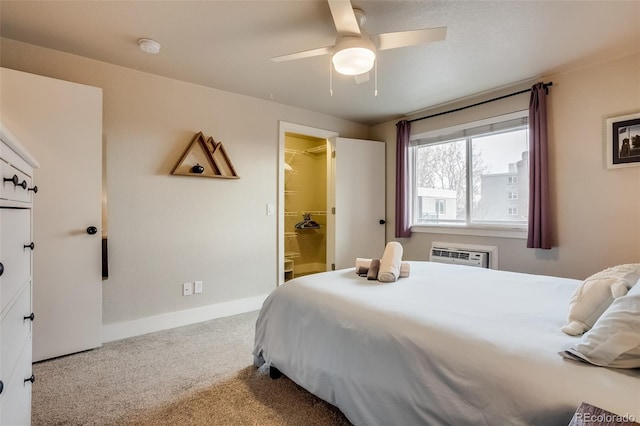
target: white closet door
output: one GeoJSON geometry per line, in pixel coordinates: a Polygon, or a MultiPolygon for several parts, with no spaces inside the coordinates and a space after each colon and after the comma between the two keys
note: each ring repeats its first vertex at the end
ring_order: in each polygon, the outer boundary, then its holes
{"type": "Polygon", "coordinates": [[[101,219],[102,183],[102,93],[101,89],[2,68],[0,72],[0,104],[3,121],[39,161],[42,166],[35,171],[35,184],[40,188],[34,199],[33,312],[36,316],[33,325],[33,361],[41,360],[101,346],[102,333],[101,219]],[[90,235],[86,229],[91,226],[97,227],[97,233],[90,235]]]}
{"type": "Polygon", "coordinates": [[[333,165],[335,200],[334,230],[335,240],[335,269],[342,269],[354,266],[356,257],[373,258],[381,258],[385,245],[385,224],[385,208],[386,196],[385,185],[385,144],[381,142],[355,139],[335,138],[334,143],[335,156],[333,165]]]}

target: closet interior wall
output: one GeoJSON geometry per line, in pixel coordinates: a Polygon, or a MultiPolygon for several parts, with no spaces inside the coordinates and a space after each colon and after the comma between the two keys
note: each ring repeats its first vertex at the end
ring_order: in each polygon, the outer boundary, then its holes
{"type": "Polygon", "coordinates": [[[327,219],[327,140],[291,133],[287,133],[285,140],[285,201],[284,205],[285,225],[284,229],[285,253],[285,281],[297,276],[326,271],[327,267],[326,227],[327,219]],[[301,227],[305,214],[310,214],[310,219],[320,227],[301,227]]]}

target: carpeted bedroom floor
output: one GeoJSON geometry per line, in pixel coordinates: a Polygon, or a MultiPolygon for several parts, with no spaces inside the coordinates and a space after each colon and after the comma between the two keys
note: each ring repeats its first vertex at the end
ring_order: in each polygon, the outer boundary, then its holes
{"type": "Polygon", "coordinates": [[[108,343],[97,349],[34,364],[33,370],[36,380],[32,389],[32,425],[302,425],[350,425],[348,421],[338,409],[312,395],[285,377],[275,380],[270,379],[266,368],[256,369],[252,364],[252,350],[257,311],[108,343]]]}

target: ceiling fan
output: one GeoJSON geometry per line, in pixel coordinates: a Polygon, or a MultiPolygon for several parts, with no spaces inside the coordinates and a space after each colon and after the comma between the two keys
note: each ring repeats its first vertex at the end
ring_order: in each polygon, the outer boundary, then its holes
{"type": "Polygon", "coordinates": [[[280,62],[305,58],[327,54],[331,56],[332,67],[340,74],[355,76],[357,82],[368,81],[368,72],[373,68],[376,59],[376,53],[380,51],[428,43],[445,39],[446,35],[446,27],[440,27],[369,35],[362,29],[367,17],[361,9],[353,8],[350,0],[328,0],[329,5],[337,33],[335,45],[274,57],[270,59],[275,62],[280,62]]]}

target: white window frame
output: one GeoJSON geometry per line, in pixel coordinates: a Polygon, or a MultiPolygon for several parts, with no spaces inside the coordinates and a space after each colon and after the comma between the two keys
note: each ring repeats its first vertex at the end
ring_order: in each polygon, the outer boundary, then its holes
{"type": "MultiPolygon", "coordinates": [[[[447,234],[483,236],[523,239],[527,239],[527,233],[528,225],[503,225],[493,224],[482,225],[468,222],[458,225],[446,224],[411,224],[411,232],[422,233],[447,234]]],[[[523,110],[486,119],[437,130],[412,135],[411,140],[414,141],[420,139],[449,135],[469,129],[503,122],[528,116],[528,110],[523,110]]],[[[410,149],[410,160],[412,164],[409,178],[411,183],[411,197],[412,221],[415,214],[413,203],[417,189],[415,180],[412,174],[416,167],[412,149],[410,149]]],[[[471,173],[467,173],[467,188],[471,188],[471,173]]],[[[517,184],[517,176],[513,182],[510,176],[509,181],[510,184],[517,184]]],[[[467,190],[467,210],[468,210],[470,194],[467,190]]],[[[471,155],[468,151],[467,156],[471,155]]]]}

